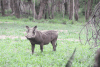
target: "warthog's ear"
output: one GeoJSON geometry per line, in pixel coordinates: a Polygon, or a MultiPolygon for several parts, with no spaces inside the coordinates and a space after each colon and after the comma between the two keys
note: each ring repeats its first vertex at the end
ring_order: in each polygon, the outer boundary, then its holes
{"type": "Polygon", "coordinates": [[[38,26],[34,26],[35,30],[37,27],[38,26]]]}
{"type": "Polygon", "coordinates": [[[28,25],[27,27],[26,25],[26,29],[29,29],[28,25]]]}
{"type": "Polygon", "coordinates": [[[33,31],[35,32],[37,28],[37,26],[34,26],[33,28],[34,30],[33,31]]]}

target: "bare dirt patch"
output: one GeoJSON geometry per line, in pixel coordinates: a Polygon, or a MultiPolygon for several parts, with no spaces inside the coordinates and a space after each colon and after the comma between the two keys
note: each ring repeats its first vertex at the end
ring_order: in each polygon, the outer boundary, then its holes
{"type": "MultiPolygon", "coordinates": [[[[61,32],[67,33],[69,31],[67,30],[54,30],[59,32],[57,33],[63,33],[61,32]]],[[[46,30],[39,30],[42,31],[48,31],[46,30]]],[[[22,32],[25,34],[26,34],[26,32],[22,32]]]]}
{"type": "MultiPolygon", "coordinates": [[[[8,39],[6,38],[14,39],[18,39],[19,38],[24,40],[25,39],[27,38],[24,36],[12,36],[0,35],[0,39],[8,39]]],[[[80,40],[76,39],[70,38],[68,39],[57,39],[59,40],[63,40],[61,41],[65,40],[70,41],[75,41],[76,42],[80,40]]],[[[69,31],[67,30],[57,30],[55,31],[67,33],[69,31]]],[[[23,32],[25,36],[26,33],[27,32],[23,32]]],[[[43,30],[46,31],[48,30],[43,30]]]]}
{"type": "Polygon", "coordinates": [[[24,37],[16,36],[12,36],[0,35],[0,39],[4,39],[8,38],[12,39],[16,39],[20,38],[21,39],[27,39],[24,37]]]}
{"type": "MultiPolygon", "coordinates": [[[[18,39],[19,38],[24,40],[25,39],[27,38],[24,36],[12,36],[0,35],[0,39],[5,39],[9,38],[12,39],[18,39]]],[[[78,39],[74,39],[70,38],[71,39],[59,39],[57,40],[62,40],[65,41],[63,40],[72,41],[76,41],[74,42],[80,41],[78,39]]]]}
{"type": "Polygon", "coordinates": [[[0,22],[1,23],[13,23],[11,22],[0,22]]]}
{"type": "Polygon", "coordinates": [[[57,39],[60,40],[64,40],[71,41],[75,41],[75,42],[80,40],[76,39],[73,39],[71,38],[69,39],[57,39]]]}
{"type": "Polygon", "coordinates": [[[69,31],[67,30],[56,30],[59,32],[63,32],[67,33],[69,31]]]}

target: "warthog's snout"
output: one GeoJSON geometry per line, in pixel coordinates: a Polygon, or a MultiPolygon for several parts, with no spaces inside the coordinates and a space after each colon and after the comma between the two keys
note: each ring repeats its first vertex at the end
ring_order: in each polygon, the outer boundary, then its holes
{"type": "Polygon", "coordinates": [[[25,37],[28,39],[32,39],[36,37],[32,36],[30,36],[26,35],[25,37]]]}

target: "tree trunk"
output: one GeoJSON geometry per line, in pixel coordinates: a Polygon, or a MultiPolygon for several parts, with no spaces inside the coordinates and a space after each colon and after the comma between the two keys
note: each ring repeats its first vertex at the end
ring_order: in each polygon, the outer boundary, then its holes
{"type": "Polygon", "coordinates": [[[91,0],[88,0],[86,13],[85,12],[86,16],[86,20],[88,20],[90,15],[90,10],[91,4],[91,0]]]}
{"type": "Polygon", "coordinates": [[[45,4],[44,13],[44,19],[47,19],[47,10],[48,4],[45,4]]]}
{"type": "Polygon", "coordinates": [[[57,4],[58,6],[58,12],[62,12],[60,11],[61,9],[61,4],[59,0],[57,4]]]}
{"type": "Polygon", "coordinates": [[[38,19],[41,19],[43,15],[43,11],[45,6],[44,0],[41,0],[40,3],[40,7],[39,12],[38,19]]]}
{"type": "Polygon", "coordinates": [[[31,9],[33,16],[34,17],[37,19],[37,14],[35,8],[35,4],[34,6],[35,2],[34,4],[32,3],[34,2],[30,1],[29,2],[31,9]]]}
{"type": "Polygon", "coordinates": [[[35,9],[37,16],[39,13],[40,3],[36,5],[35,4],[35,9]]]}
{"type": "Polygon", "coordinates": [[[8,0],[8,9],[12,9],[10,7],[10,0],[8,0]]]}
{"type": "Polygon", "coordinates": [[[74,22],[74,12],[75,10],[74,11],[75,7],[74,9],[75,4],[74,6],[74,0],[73,1],[73,20],[72,25],[74,22]]]}
{"type": "Polygon", "coordinates": [[[4,0],[1,0],[1,11],[3,17],[5,14],[4,2],[4,0]]]}
{"type": "Polygon", "coordinates": [[[79,18],[78,14],[79,4],[79,0],[75,0],[75,20],[78,21],[78,16],[79,18]]]}
{"type": "Polygon", "coordinates": [[[50,7],[51,3],[51,0],[48,0],[48,15],[49,19],[51,19],[50,12],[51,14],[50,10],[51,12],[51,5],[50,7]]]}
{"type": "Polygon", "coordinates": [[[20,18],[20,0],[14,0],[14,5],[15,11],[14,9],[15,13],[15,16],[18,18],[20,18]]]}
{"type": "Polygon", "coordinates": [[[51,12],[51,16],[53,20],[54,16],[54,4],[55,6],[54,2],[56,1],[52,0],[51,12]]]}
{"type": "Polygon", "coordinates": [[[85,10],[85,18],[87,18],[87,7],[86,9],[87,5],[87,2],[85,0],[85,8],[84,6],[85,10]]]}
{"type": "Polygon", "coordinates": [[[69,19],[72,20],[73,12],[73,0],[70,0],[70,8],[69,19]]]}
{"type": "Polygon", "coordinates": [[[67,0],[64,4],[65,10],[65,15],[68,15],[68,7],[67,0]]]}
{"type": "Polygon", "coordinates": [[[10,6],[13,14],[15,14],[15,12],[14,9],[15,11],[14,6],[14,0],[10,0],[10,6]]]}
{"type": "Polygon", "coordinates": [[[93,0],[91,0],[91,3],[89,15],[90,17],[92,13],[92,10],[93,0]]]}
{"type": "Polygon", "coordinates": [[[35,20],[35,12],[36,14],[35,9],[35,0],[34,1],[34,22],[35,20]]]}

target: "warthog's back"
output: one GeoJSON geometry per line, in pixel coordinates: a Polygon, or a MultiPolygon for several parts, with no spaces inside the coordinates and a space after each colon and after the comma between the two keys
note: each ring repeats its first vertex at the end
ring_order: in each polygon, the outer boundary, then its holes
{"type": "Polygon", "coordinates": [[[47,35],[58,35],[58,32],[53,30],[44,30],[40,32],[44,34],[47,35]]]}
{"type": "Polygon", "coordinates": [[[55,40],[57,40],[58,36],[58,32],[53,30],[48,30],[50,31],[41,31],[41,33],[44,44],[47,44],[53,40],[57,39],[55,40]]]}

